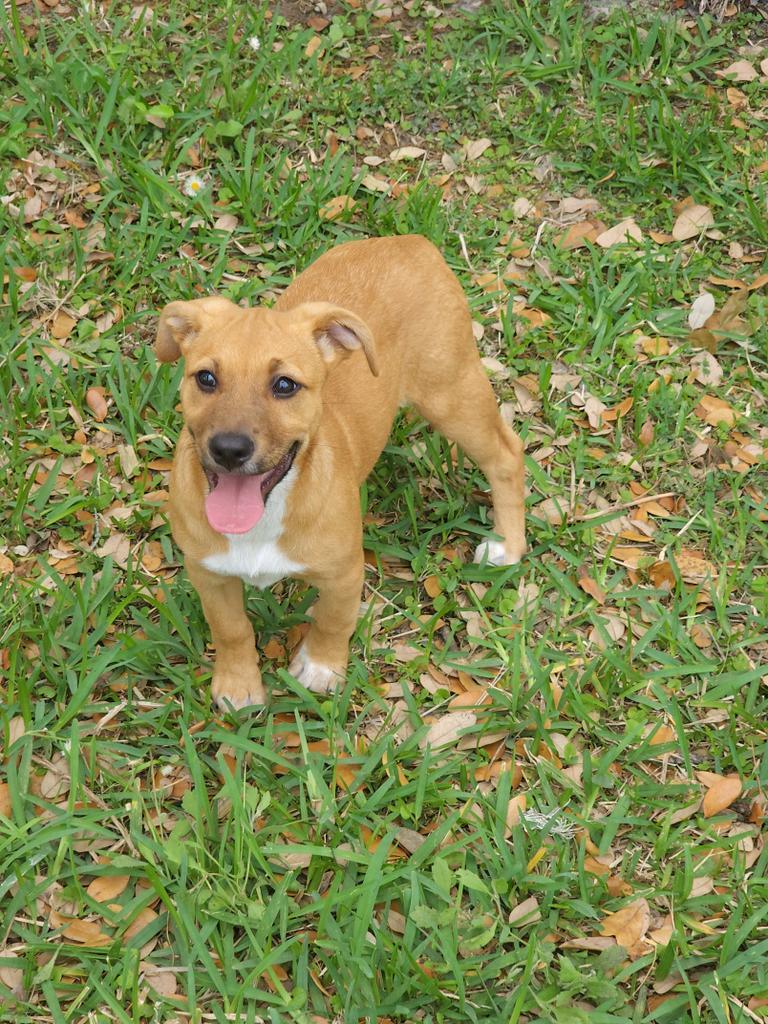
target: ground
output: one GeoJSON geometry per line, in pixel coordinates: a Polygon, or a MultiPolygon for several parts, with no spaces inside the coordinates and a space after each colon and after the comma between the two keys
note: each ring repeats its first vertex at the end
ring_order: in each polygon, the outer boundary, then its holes
{"type": "Polygon", "coordinates": [[[745,1024],[765,1019],[768,1005],[765,809],[768,616],[766,261],[768,22],[760,4],[725,6],[722,21],[675,2],[597,12],[577,1],[379,4],[99,3],[12,3],[4,5],[0,108],[3,199],[0,500],[0,1020],[8,1022],[545,1022],[745,1024]],[[303,693],[285,669],[314,596],[291,582],[249,596],[272,702],[264,712],[218,717],[210,703],[208,633],[162,514],[178,421],[175,369],[155,364],[150,342],[163,303],[219,290],[239,301],[268,302],[314,257],[343,238],[420,231],[441,247],[469,295],[478,343],[501,404],[527,444],[529,557],[510,570],[472,565],[470,551],[492,528],[485,480],[463,456],[406,412],[365,488],[367,581],[346,691],[334,701],[303,693]]]}

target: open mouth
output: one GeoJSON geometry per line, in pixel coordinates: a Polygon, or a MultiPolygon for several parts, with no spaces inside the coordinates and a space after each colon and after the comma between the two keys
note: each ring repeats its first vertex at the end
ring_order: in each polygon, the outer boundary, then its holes
{"type": "Polygon", "coordinates": [[[263,515],[267,498],[271,492],[290,470],[300,445],[297,440],[273,468],[265,473],[228,473],[204,469],[209,485],[209,492],[205,499],[206,516],[212,528],[220,533],[235,534],[246,533],[256,525],[263,515]]]}

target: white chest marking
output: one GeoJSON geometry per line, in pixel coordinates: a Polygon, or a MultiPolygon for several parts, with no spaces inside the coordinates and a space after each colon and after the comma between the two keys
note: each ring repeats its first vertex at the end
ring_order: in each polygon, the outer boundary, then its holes
{"type": "Polygon", "coordinates": [[[273,489],[268,498],[263,516],[253,529],[244,534],[225,534],[229,544],[228,551],[207,556],[201,563],[210,571],[227,576],[239,576],[244,582],[263,588],[270,586],[279,580],[302,572],[306,568],[288,558],[281,550],[278,543],[282,534],[286,502],[298,474],[295,466],[273,489]]]}

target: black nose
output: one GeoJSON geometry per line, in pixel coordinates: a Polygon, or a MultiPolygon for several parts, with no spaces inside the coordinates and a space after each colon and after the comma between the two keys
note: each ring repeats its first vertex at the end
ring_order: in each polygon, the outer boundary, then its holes
{"type": "Polygon", "coordinates": [[[228,470],[234,470],[244,465],[252,455],[254,451],[254,445],[251,439],[245,435],[231,432],[225,432],[214,435],[209,442],[209,452],[217,464],[228,470]]]}

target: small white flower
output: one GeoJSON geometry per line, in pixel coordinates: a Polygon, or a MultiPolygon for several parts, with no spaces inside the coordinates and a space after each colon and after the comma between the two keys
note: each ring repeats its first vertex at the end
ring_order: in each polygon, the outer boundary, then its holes
{"type": "Polygon", "coordinates": [[[576,831],[575,826],[570,823],[556,810],[544,813],[532,809],[522,813],[521,817],[526,825],[536,830],[548,830],[550,834],[559,836],[566,839],[572,838],[576,831]]]}
{"type": "Polygon", "coordinates": [[[187,196],[194,197],[204,191],[206,184],[205,180],[197,174],[193,174],[186,178],[183,188],[184,191],[187,196]]]}
{"type": "Polygon", "coordinates": [[[258,52],[261,47],[261,42],[258,36],[254,35],[248,39],[248,44],[254,52],[258,52]]]}

